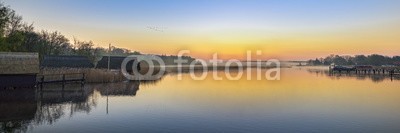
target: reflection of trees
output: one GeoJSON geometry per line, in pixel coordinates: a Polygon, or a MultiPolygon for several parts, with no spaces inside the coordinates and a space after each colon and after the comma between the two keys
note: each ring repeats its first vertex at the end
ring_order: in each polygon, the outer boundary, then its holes
{"type": "Polygon", "coordinates": [[[100,92],[101,95],[116,96],[135,96],[138,90],[140,85],[152,85],[156,84],[162,80],[161,78],[157,80],[152,80],[134,81],[122,82],[114,83],[102,84],[94,85],[94,87],[93,88],[100,92]]]}
{"type": "Polygon", "coordinates": [[[148,80],[140,81],[140,85],[142,86],[153,85],[157,84],[162,81],[163,78],[159,78],[161,79],[153,80],[148,80]]]}
{"type": "Polygon", "coordinates": [[[39,108],[35,115],[34,123],[35,122],[37,124],[53,124],[55,122],[65,114],[64,112],[63,112],[65,108],[61,105],[57,105],[51,106],[52,105],[48,106],[43,106],[39,108]]]}
{"type": "Polygon", "coordinates": [[[79,112],[90,113],[92,110],[92,108],[97,106],[97,97],[96,97],[93,95],[84,102],[72,104],[70,106],[70,114],[69,116],[71,117],[75,114],[73,113],[79,112]]]}
{"type": "Polygon", "coordinates": [[[368,78],[365,76],[357,76],[356,78],[359,80],[366,80],[368,78]]]}
{"type": "Polygon", "coordinates": [[[99,91],[101,95],[116,96],[135,96],[137,91],[139,90],[140,81],[131,81],[129,82],[123,82],[115,83],[103,84],[95,85],[94,88],[98,91],[99,91]]]}
{"type": "Polygon", "coordinates": [[[57,91],[61,89],[59,89],[50,87],[45,89],[52,90],[58,90],[56,91],[45,91],[38,93],[33,89],[25,90],[6,90],[0,92],[0,128],[0,132],[26,132],[29,126],[33,124],[39,125],[46,124],[52,124],[67,114],[71,117],[77,112],[84,112],[88,113],[97,105],[97,101],[96,97],[92,96],[93,92],[88,89],[77,91],[57,91]]]}
{"type": "Polygon", "coordinates": [[[0,132],[26,132],[31,121],[34,117],[35,111],[36,113],[37,108],[35,100],[35,91],[33,90],[27,90],[23,89],[25,90],[0,90],[0,132]]]}
{"type": "Polygon", "coordinates": [[[1,128],[0,132],[11,132],[9,133],[16,132],[25,132],[27,131],[30,124],[30,121],[26,120],[23,120],[19,121],[14,121],[0,122],[0,130],[1,128]]]}
{"type": "Polygon", "coordinates": [[[93,107],[97,106],[97,100],[91,99],[87,99],[87,101],[81,102],[77,102],[75,103],[66,101],[65,103],[49,104],[41,105],[41,107],[36,111],[34,122],[39,125],[46,124],[51,124],[55,123],[59,119],[68,114],[71,118],[75,113],[79,112],[90,113],[93,107]]]}
{"type": "Polygon", "coordinates": [[[332,79],[339,79],[343,77],[348,78],[354,78],[358,80],[364,80],[369,79],[373,81],[374,82],[381,82],[385,80],[400,80],[400,77],[396,76],[390,77],[389,75],[377,74],[364,74],[346,73],[330,73],[329,70],[321,69],[308,69],[306,70],[310,73],[316,74],[318,76],[322,75],[323,76],[327,76],[331,78],[332,79]]]}
{"type": "MultiPolygon", "coordinates": [[[[81,89],[81,88],[76,86],[72,86],[72,88],[64,88],[64,90],[70,90],[68,91],[48,91],[40,92],[38,105],[39,107],[35,115],[34,123],[39,124],[52,124],[67,114],[71,117],[77,112],[82,112],[89,113],[97,104],[97,100],[95,96],[93,96],[93,89],[89,88],[85,89],[81,89]]],[[[45,88],[48,90],[57,90],[57,88],[53,88],[45,88]]]]}
{"type": "Polygon", "coordinates": [[[26,132],[33,125],[53,124],[63,117],[67,116],[71,117],[77,113],[90,113],[97,105],[98,95],[95,95],[94,90],[99,91],[101,95],[128,96],[135,96],[138,90],[140,85],[144,85],[155,84],[161,81],[161,79],[153,81],[135,81],[115,83],[105,84],[90,84],[83,88],[79,86],[67,86],[62,90],[59,85],[46,85],[42,92],[37,92],[33,89],[25,90],[0,90],[0,133],[5,132],[26,132]]]}
{"type": "MultiPolygon", "coordinates": [[[[385,76],[381,75],[373,75],[369,77],[371,78],[370,79],[375,82],[381,82],[385,80],[387,78],[385,76]]],[[[389,79],[391,78],[389,77],[388,77],[389,79]]]]}

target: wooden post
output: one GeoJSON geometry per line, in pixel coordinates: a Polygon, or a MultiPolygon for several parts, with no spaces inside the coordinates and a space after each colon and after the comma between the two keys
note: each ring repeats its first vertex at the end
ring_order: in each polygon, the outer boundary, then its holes
{"type": "Polygon", "coordinates": [[[65,83],[66,82],[65,79],[65,74],[63,74],[62,77],[62,91],[64,91],[65,83]]]}
{"type": "Polygon", "coordinates": [[[41,81],[40,86],[40,90],[41,92],[43,88],[44,78],[44,74],[41,78],[41,79],[40,83],[41,81]]]}
{"type": "Polygon", "coordinates": [[[110,69],[110,64],[111,50],[111,42],[109,45],[108,55],[109,53],[108,58],[108,72],[110,69]]]}
{"type": "Polygon", "coordinates": [[[393,79],[394,69],[393,71],[392,69],[389,73],[389,74],[391,78],[392,81],[393,79]]]}
{"type": "Polygon", "coordinates": [[[85,73],[82,73],[81,85],[83,86],[85,83],[85,73]]]}

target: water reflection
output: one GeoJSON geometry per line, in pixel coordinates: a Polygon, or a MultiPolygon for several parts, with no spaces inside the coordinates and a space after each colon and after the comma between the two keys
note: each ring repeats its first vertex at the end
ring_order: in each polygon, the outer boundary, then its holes
{"type": "Polygon", "coordinates": [[[93,88],[100,92],[101,95],[104,96],[135,96],[137,91],[139,90],[140,81],[131,81],[130,82],[124,83],[114,83],[108,84],[102,85],[104,84],[94,85],[93,88]]]}
{"type": "Polygon", "coordinates": [[[37,99],[36,99],[38,107],[34,120],[35,125],[52,124],[62,117],[67,115],[67,116],[71,117],[77,112],[84,112],[89,113],[92,109],[92,108],[96,106],[96,101],[95,97],[92,97],[93,89],[89,88],[87,89],[83,88],[79,85],[69,85],[65,86],[65,88],[60,90],[60,85],[52,85],[44,87],[42,91],[36,93],[37,99]]]}
{"type": "Polygon", "coordinates": [[[0,95],[0,126],[1,132],[25,131],[27,130],[27,128],[31,122],[35,117],[36,112],[38,107],[36,102],[35,101],[35,91],[33,90],[1,90],[0,95]]]}
{"type": "Polygon", "coordinates": [[[386,80],[392,80],[390,81],[396,80],[400,80],[400,76],[396,75],[392,76],[385,74],[387,75],[381,74],[364,74],[346,73],[330,73],[327,67],[305,67],[303,68],[297,68],[300,69],[306,69],[307,71],[308,72],[313,74],[317,76],[323,76],[328,77],[331,79],[338,80],[342,78],[353,78],[359,80],[370,80],[374,82],[382,82],[386,80]]]}
{"type": "Polygon", "coordinates": [[[97,106],[98,96],[94,94],[97,93],[101,96],[135,96],[141,85],[155,84],[160,81],[146,81],[144,82],[134,81],[126,82],[104,84],[89,84],[84,86],[83,89],[81,85],[67,85],[62,89],[62,85],[54,84],[46,85],[41,91],[33,89],[24,89],[12,90],[6,89],[0,90],[0,132],[25,132],[39,125],[51,125],[57,122],[61,117],[71,117],[77,113],[90,113],[97,106]]]}
{"type": "MultiPolygon", "coordinates": [[[[281,81],[252,80],[242,79],[233,81],[229,80],[214,80],[212,74],[208,74],[207,79],[199,81],[191,80],[189,74],[182,74],[182,80],[177,80],[177,75],[169,74],[162,79],[155,81],[139,82],[135,81],[119,83],[103,84],[88,84],[83,88],[78,85],[68,85],[62,90],[60,85],[46,85],[42,92],[37,92],[33,90],[0,90],[0,132],[22,132],[26,131],[39,132],[177,132],[396,132],[400,131],[399,125],[400,121],[399,88],[400,82],[387,80],[375,82],[369,77],[354,77],[350,75],[329,75],[324,68],[299,67],[282,69],[281,81]]],[[[254,80],[257,75],[255,70],[251,75],[254,80]]],[[[224,75],[224,71],[218,71],[218,75],[224,75]]]]}

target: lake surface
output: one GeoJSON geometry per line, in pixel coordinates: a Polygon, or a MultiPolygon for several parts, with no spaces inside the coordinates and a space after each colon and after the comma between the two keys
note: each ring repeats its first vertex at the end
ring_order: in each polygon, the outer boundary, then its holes
{"type": "MultiPolygon", "coordinates": [[[[41,94],[34,91],[2,90],[0,105],[0,132],[24,131],[29,132],[122,132],[400,132],[400,81],[398,77],[393,78],[373,75],[330,75],[323,67],[295,67],[281,69],[281,80],[277,81],[240,79],[235,81],[230,81],[225,79],[216,81],[212,79],[212,74],[208,74],[206,80],[196,81],[191,79],[189,74],[183,74],[183,80],[178,80],[177,75],[171,74],[164,76],[161,80],[148,82],[130,82],[106,84],[87,84],[82,88],[78,85],[69,85],[65,88],[64,92],[60,91],[60,85],[47,85],[41,94]]],[[[226,74],[222,71],[217,73],[222,76],[226,74]]],[[[252,77],[258,75],[253,72],[252,77]]]]}

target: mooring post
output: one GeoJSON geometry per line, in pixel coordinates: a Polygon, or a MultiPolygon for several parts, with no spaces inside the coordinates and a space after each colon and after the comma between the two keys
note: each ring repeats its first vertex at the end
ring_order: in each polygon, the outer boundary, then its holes
{"type": "Polygon", "coordinates": [[[83,86],[85,83],[85,73],[82,73],[81,85],[83,86]]]}
{"type": "Polygon", "coordinates": [[[65,83],[66,82],[65,79],[65,74],[63,74],[62,77],[62,91],[64,91],[65,83]]]}
{"type": "Polygon", "coordinates": [[[388,72],[390,73],[389,74],[391,78],[392,81],[393,79],[394,70],[392,70],[388,72]]]}
{"type": "Polygon", "coordinates": [[[40,90],[41,92],[43,88],[44,78],[44,74],[41,78],[40,85],[40,90]]]}

